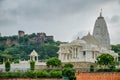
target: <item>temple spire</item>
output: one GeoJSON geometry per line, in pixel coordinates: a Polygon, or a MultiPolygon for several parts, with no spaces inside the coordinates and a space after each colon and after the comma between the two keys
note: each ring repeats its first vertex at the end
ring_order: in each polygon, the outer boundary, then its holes
{"type": "Polygon", "coordinates": [[[100,17],[102,17],[102,7],[100,10],[100,17]]]}
{"type": "Polygon", "coordinates": [[[97,19],[94,26],[93,35],[101,44],[102,46],[103,44],[103,47],[107,48],[105,49],[110,49],[110,41],[109,32],[108,31],[106,22],[103,16],[102,15],[102,8],[100,14],[100,15],[97,19]]]}

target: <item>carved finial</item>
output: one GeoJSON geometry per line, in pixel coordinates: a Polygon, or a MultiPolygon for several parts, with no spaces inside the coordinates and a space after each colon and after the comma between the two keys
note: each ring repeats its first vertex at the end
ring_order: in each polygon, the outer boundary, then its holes
{"type": "Polygon", "coordinates": [[[100,10],[100,17],[102,17],[102,7],[100,10]]]}

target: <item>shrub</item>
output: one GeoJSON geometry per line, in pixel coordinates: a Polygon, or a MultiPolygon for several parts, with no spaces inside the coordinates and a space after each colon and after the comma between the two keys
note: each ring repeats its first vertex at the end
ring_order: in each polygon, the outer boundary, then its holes
{"type": "Polygon", "coordinates": [[[111,72],[116,70],[115,69],[115,67],[116,69],[115,64],[114,62],[113,64],[111,64],[108,66],[111,72]]]}
{"type": "Polygon", "coordinates": [[[51,70],[50,73],[50,77],[53,78],[61,78],[62,76],[62,72],[61,71],[57,71],[51,70]]]}
{"type": "Polygon", "coordinates": [[[6,74],[8,75],[5,77],[10,78],[14,78],[14,73],[12,72],[7,72],[6,74]]]}
{"type": "Polygon", "coordinates": [[[6,72],[10,71],[10,63],[11,62],[7,61],[5,63],[5,70],[6,72]]]}
{"type": "Polygon", "coordinates": [[[0,64],[3,64],[3,62],[0,62],[0,64]]]}
{"type": "MultiPolygon", "coordinates": [[[[110,69],[101,69],[103,68],[99,69],[98,68],[97,72],[112,72],[112,70],[110,69]]],[[[114,69],[114,71],[115,71],[115,70],[114,69]]]]}
{"type": "Polygon", "coordinates": [[[19,62],[18,58],[17,60],[14,60],[14,63],[19,63],[19,62]]]}
{"type": "Polygon", "coordinates": [[[115,72],[120,72],[120,67],[119,69],[115,69],[115,72]]]}
{"type": "Polygon", "coordinates": [[[35,61],[30,61],[30,70],[34,70],[35,68],[35,61]]]}
{"type": "Polygon", "coordinates": [[[50,77],[49,76],[49,75],[47,71],[43,70],[40,71],[40,70],[36,72],[38,78],[50,77]]]}
{"type": "Polygon", "coordinates": [[[17,72],[13,72],[15,73],[14,77],[17,78],[21,78],[22,76],[22,72],[18,71],[17,72]]]}
{"type": "Polygon", "coordinates": [[[28,71],[24,73],[25,76],[23,77],[28,78],[36,78],[37,76],[36,72],[32,70],[28,71]]]}
{"type": "Polygon", "coordinates": [[[69,63],[66,64],[62,67],[65,68],[69,68],[67,67],[73,68],[73,64],[69,63]]]}
{"type": "Polygon", "coordinates": [[[55,57],[51,57],[53,58],[49,58],[46,63],[48,67],[52,66],[53,67],[59,67],[61,65],[61,61],[57,58],[55,57]]]}
{"type": "Polygon", "coordinates": [[[0,72],[0,78],[7,78],[7,76],[5,72],[0,72]]]}
{"type": "Polygon", "coordinates": [[[94,65],[90,65],[90,72],[94,72],[94,65]]]}
{"type": "Polygon", "coordinates": [[[69,68],[63,68],[62,71],[62,75],[69,78],[69,80],[76,80],[75,74],[75,70],[71,69],[73,68],[67,67],[69,68]]]}

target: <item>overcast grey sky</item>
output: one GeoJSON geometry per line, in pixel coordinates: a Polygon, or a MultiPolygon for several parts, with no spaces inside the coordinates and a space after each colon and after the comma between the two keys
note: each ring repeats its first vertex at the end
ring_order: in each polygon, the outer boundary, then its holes
{"type": "Polygon", "coordinates": [[[110,35],[112,45],[113,44],[120,44],[120,35],[119,37],[120,31],[120,0],[0,0],[0,32],[1,32],[3,36],[13,35],[17,35],[18,30],[23,30],[27,34],[35,33],[40,32],[44,32],[48,35],[53,35],[55,38],[55,40],[66,41],[71,41],[77,35],[79,35],[81,37],[85,36],[89,31],[92,34],[95,21],[99,15],[100,10],[102,7],[103,11],[103,15],[106,21],[110,35]]]}

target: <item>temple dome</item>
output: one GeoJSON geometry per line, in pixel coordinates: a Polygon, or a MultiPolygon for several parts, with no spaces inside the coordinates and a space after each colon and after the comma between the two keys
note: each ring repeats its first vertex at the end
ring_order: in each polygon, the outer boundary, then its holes
{"type": "Polygon", "coordinates": [[[78,37],[77,39],[72,41],[71,44],[81,45],[82,44],[86,44],[86,41],[82,40],[78,37]]]}
{"type": "Polygon", "coordinates": [[[82,40],[86,41],[88,43],[86,44],[91,44],[99,46],[100,46],[102,45],[98,42],[100,41],[95,40],[97,39],[89,33],[85,36],[83,36],[82,40]]]}

